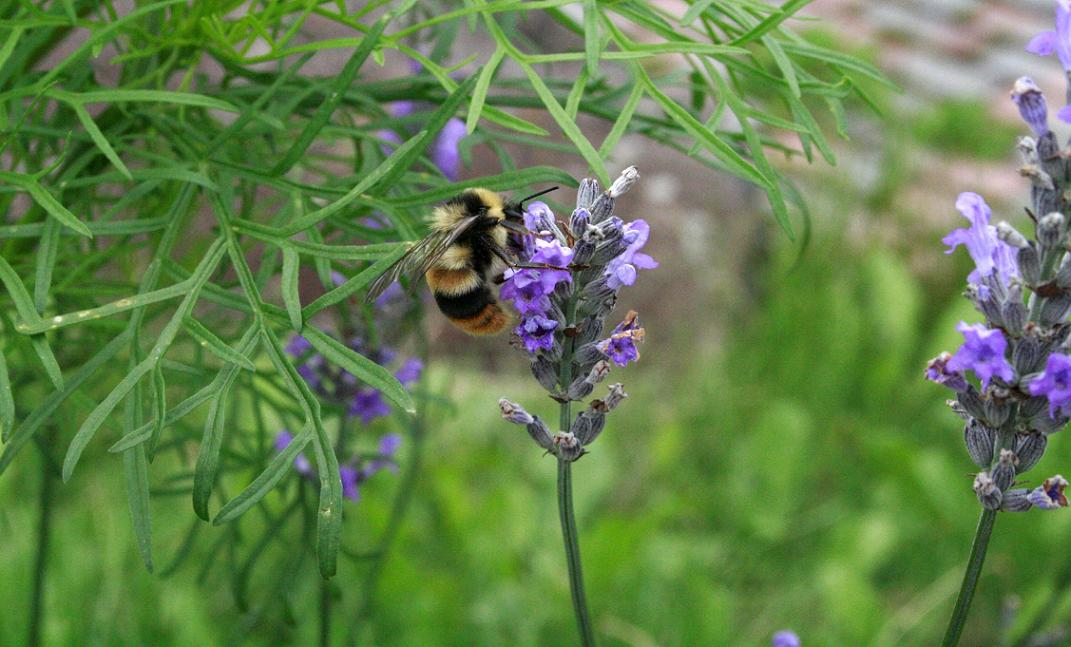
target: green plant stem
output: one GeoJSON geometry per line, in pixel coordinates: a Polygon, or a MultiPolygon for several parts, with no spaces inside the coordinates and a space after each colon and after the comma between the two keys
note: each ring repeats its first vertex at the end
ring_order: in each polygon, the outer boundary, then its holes
{"type": "Polygon", "coordinates": [[[942,647],[954,647],[958,644],[978,582],[995,521],[997,511],[985,509],[981,514],[973,542],[970,556],[959,594],[942,643],[942,647]]]}
{"type": "MultiPolygon", "coordinates": [[[[595,643],[594,634],[586,601],[584,586],[578,533],[575,518],[572,487],[571,462],[558,455],[557,494],[561,528],[566,555],[572,601],[583,647],[592,647],[595,643]]],[[[564,341],[559,381],[563,395],[572,381],[572,368],[574,349],[574,338],[567,336],[564,341]]],[[[566,304],[566,328],[575,326],[577,303],[576,288],[566,304]]],[[[571,402],[566,400],[560,403],[560,429],[567,432],[571,426],[571,402]]]]}
{"type": "MultiPolygon", "coordinates": [[[[45,453],[48,443],[41,446],[43,459],[41,473],[42,474],[38,508],[39,516],[37,534],[32,596],[29,613],[27,643],[28,647],[35,647],[41,644],[41,633],[43,629],[45,577],[47,569],[47,561],[50,542],[53,494],[57,474],[54,470],[49,457],[45,453]]],[[[50,440],[53,435],[51,428],[46,436],[50,440]]]]}

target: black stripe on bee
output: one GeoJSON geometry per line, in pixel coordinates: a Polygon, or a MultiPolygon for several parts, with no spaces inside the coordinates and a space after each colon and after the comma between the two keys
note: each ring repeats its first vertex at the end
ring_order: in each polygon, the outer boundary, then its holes
{"type": "Polygon", "coordinates": [[[496,302],[486,283],[482,282],[471,291],[457,295],[446,295],[436,292],[435,296],[436,304],[445,316],[454,319],[464,319],[476,316],[487,306],[496,302]]]}
{"type": "Polygon", "coordinates": [[[486,213],[488,206],[475,191],[465,191],[460,194],[456,195],[445,203],[447,205],[459,205],[463,207],[466,215],[470,216],[475,215],[482,215],[486,213]]]}

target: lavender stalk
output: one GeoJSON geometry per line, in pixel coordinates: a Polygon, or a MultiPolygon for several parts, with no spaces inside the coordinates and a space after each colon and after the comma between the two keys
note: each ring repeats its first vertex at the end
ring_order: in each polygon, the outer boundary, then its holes
{"type": "Polygon", "coordinates": [[[604,429],[606,416],[627,396],[620,384],[612,384],[604,398],[591,401],[586,409],[574,417],[572,403],[585,400],[610,373],[612,363],[622,367],[640,357],[636,345],[645,338],[636,313],[631,310],[606,338],[602,338],[606,318],[615,307],[619,288],[635,283],[638,270],[658,267],[655,260],[640,251],[648,239],[649,227],[642,219],[627,223],[613,215],[614,203],[640,176],[634,167],[627,168],[608,190],[601,192],[597,182],[586,178],[579,188],[576,206],[568,222],[558,222],[544,203],[533,202],[525,215],[525,225],[532,234],[515,242],[517,255],[525,262],[526,268],[507,272],[500,296],[512,303],[522,317],[510,343],[529,354],[531,370],[538,383],[559,403],[559,431],[554,434],[540,418],[530,414],[520,405],[503,398],[498,402],[502,416],[510,422],[525,426],[530,436],[542,449],[556,457],[558,505],[572,600],[582,645],[589,647],[596,643],[585,594],[578,531],[575,516],[571,465],[588,452],[588,447],[604,429]]]}

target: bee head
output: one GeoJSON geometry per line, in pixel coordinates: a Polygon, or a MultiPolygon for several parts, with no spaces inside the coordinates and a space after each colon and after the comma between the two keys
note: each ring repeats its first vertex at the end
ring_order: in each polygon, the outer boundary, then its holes
{"type": "Polygon", "coordinates": [[[526,232],[523,227],[524,203],[536,197],[546,194],[560,188],[556,186],[527,196],[516,202],[510,202],[504,205],[503,210],[505,217],[505,221],[503,225],[510,229],[517,230],[516,227],[519,226],[523,232],[526,232]]]}

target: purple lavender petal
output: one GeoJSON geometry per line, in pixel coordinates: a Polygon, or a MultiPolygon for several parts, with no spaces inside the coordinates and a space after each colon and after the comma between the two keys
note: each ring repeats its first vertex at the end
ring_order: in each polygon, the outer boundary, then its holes
{"type": "Polygon", "coordinates": [[[964,192],[957,198],[956,207],[971,224],[968,228],[954,230],[942,240],[951,247],[945,252],[951,254],[960,244],[964,245],[977,266],[968,278],[970,284],[983,287],[981,280],[995,273],[1002,284],[1008,285],[1011,277],[1019,276],[1014,248],[998,238],[996,228],[990,224],[991,210],[980,195],[970,192],[964,192]]]}
{"type": "Polygon", "coordinates": [[[529,353],[534,353],[541,349],[547,350],[553,347],[554,337],[553,333],[559,324],[556,320],[549,319],[539,314],[534,314],[523,318],[515,330],[523,342],[526,349],[529,353]]]}
{"type": "Polygon", "coordinates": [[[983,388],[987,387],[991,379],[995,376],[1006,382],[1012,382],[1014,378],[1014,371],[1005,357],[1007,342],[1000,329],[988,329],[982,324],[968,324],[960,322],[956,329],[964,335],[965,342],[946,364],[948,371],[959,372],[974,371],[981,381],[983,388]]]}
{"type": "Polygon", "coordinates": [[[772,647],[801,647],[802,644],[800,639],[797,634],[789,630],[782,630],[777,632],[773,635],[771,643],[772,647]]]}
{"type": "Polygon", "coordinates": [[[396,372],[395,377],[403,386],[408,387],[419,381],[423,368],[423,362],[418,358],[408,358],[396,372]]]}
{"type": "Polygon", "coordinates": [[[1049,56],[1055,51],[1057,34],[1054,30],[1047,30],[1038,34],[1031,39],[1025,48],[1026,51],[1040,56],[1049,56]]]}
{"type": "Polygon", "coordinates": [[[432,148],[431,157],[434,163],[446,177],[452,181],[456,181],[460,175],[461,162],[459,144],[466,134],[466,125],[457,117],[449,119],[439,134],[432,148]]]}
{"type": "Polygon", "coordinates": [[[342,483],[342,492],[344,497],[355,502],[360,501],[359,482],[360,480],[358,472],[355,468],[348,466],[342,466],[339,470],[340,476],[342,483]]]}
{"type": "Polygon", "coordinates": [[[361,388],[354,395],[348,410],[349,416],[359,416],[363,424],[367,425],[376,418],[389,415],[391,410],[379,391],[371,388],[361,388]]]}
{"type": "Polygon", "coordinates": [[[1071,356],[1059,353],[1052,353],[1047,359],[1046,366],[1042,374],[1032,381],[1028,388],[1031,395],[1047,397],[1049,403],[1049,413],[1051,418],[1056,418],[1058,414],[1067,415],[1071,414],[1071,356]]]}

